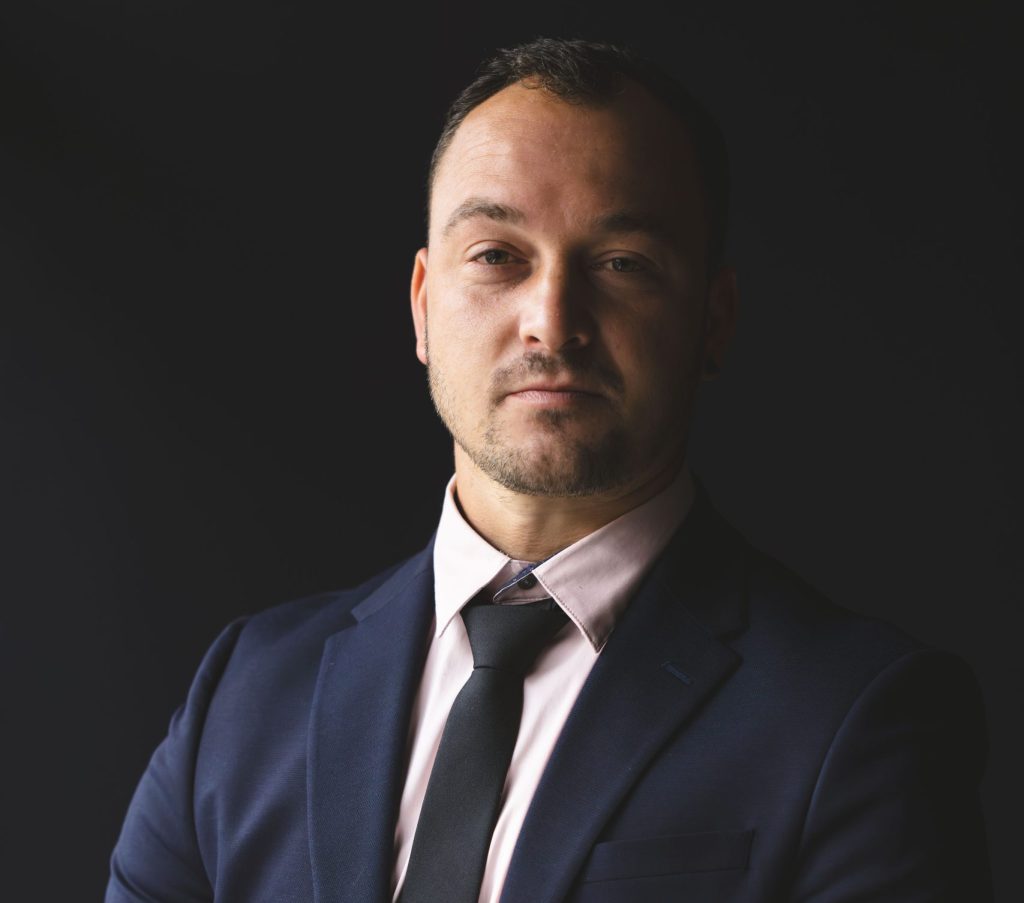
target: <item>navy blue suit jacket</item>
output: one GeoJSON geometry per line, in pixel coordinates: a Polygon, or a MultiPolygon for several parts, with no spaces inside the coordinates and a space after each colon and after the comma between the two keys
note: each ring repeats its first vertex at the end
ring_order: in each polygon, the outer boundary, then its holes
{"type": "MultiPolygon", "coordinates": [[[[507,876],[501,903],[641,901],[855,903],[985,902],[992,898],[977,787],[987,755],[983,709],[972,672],[960,659],[917,642],[892,626],[834,606],[778,563],[755,550],[720,517],[699,482],[695,504],[614,630],[572,710],[528,811],[507,876]]],[[[205,656],[188,696],[140,781],[113,855],[106,901],[383,903],[390,899],[394,831],[404,774],[409,715],[429,640],[433,606],[432,541],[422,552],[355,589],[292,602],[228,625],[205,656]]]]}

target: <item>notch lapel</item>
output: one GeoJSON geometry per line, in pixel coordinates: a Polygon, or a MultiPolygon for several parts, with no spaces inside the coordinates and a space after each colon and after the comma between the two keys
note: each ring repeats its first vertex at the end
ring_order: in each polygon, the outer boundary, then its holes
{"type": "Polygon", "coordinates": [[[735,558],[739,548],[699,485],[694,507],[611,634],[578,697],[537,788],[514,851],[501,898],[502,903],[558,903],[562,901],[607,821],[655,754],[741,664],[739,655],[716,637],[745,626],[745,596],[735,558]]]}
{"type": "Polygon", "coordinates": [[[381,903],[389,899],[394,843],[394,828],[404,775],[404,764],[409,718],[428,646],[434,607],[432,540],[424,551],[413,557],[351,611],[356,623],[329,637],[325,644],[313,704],[308,739],[308,826],[315,901],[319,903],[339,903],[357,900],[363,903],[381,903]]]}

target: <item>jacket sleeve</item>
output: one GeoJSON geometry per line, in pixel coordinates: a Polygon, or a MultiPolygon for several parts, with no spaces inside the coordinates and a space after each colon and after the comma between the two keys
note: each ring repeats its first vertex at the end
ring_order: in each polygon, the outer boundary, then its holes
{"type": "Polygon", "coordinates": [[[823,763],[807,814],[792,901],[802,903],[989,903],[992,893],[987,847],[978,789],[987,758],[987,734],[981,694],[971,669],[958,657],[931,649],[907,654],[884,669],[861,694],[837,732],[823,763]]]}
{"type": "Polygon", "coordinates": [[[167,736],[156,749],[136,789],[111,858],[111,870],[105,897],[106,903],[196,903],[213,900],[212,886],[198,845],[193,814],[193,790],[197,752],[211,698],[246,619],[241,618],[228,625],[207,651],[194,679],[186,701],[172,716],[167,736]]]}

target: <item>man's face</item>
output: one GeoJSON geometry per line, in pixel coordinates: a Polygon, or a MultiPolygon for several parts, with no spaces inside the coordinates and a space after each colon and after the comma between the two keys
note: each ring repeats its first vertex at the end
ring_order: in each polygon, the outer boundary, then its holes
{"type": "Polygon", "coordinates": [[[545,91],[513,84],[470,111],[438,166],[432,196],[428,246],[417,253],[411,289],[418,357],[427,365],[432,400],[456,442],[456,464],[473,467],[511,490],[528,494],[574,496],[631,489],[681,461],[704,352],[720,354],[731,330],[732,281],[728,272],[708,283],[705,227],[697,172],[684,128],[646,92],[630,82],[613,104],[598,108],[568,104],[545,91]]]}

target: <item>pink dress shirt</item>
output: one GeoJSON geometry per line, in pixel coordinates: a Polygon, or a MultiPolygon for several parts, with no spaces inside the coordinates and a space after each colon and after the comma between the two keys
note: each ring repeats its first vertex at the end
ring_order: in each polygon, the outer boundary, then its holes
{"type": "Polygon", "coordinates": [[[433,635],[410,722],[408,766],[396,830],[392,899],[396,901],[405,876],[416,825],[445,721],[453,701],[473,670],[472,652],[459,610],[485,586],[497,602],[514,604],[552,597],[571,619],[539,657],[532,672],[525,678],[522,718],[489,851],[479,898],[480,903],[497,903],[518,835],[534,792],[560,732],[588,674],[629,599],[690,508],[695,490],[685,462],[673,483],[656,496],[541,562],[531,573],[538,579],[513,582],[513,578],[532,563],[511,559],[484,540],[464,519],[455,501],[455,476],[447,484],[434,547],[435,618],[433,635]]]}

